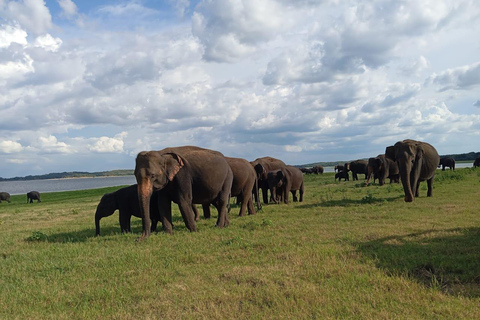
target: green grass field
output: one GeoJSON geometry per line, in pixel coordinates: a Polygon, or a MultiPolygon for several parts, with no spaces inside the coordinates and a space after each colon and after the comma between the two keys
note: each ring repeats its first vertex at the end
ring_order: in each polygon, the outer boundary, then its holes
{"type": "Polygon", "coordinates": [[[12,196],[12,203],[0,203],[0,319],[341,319],[480,319],[480,170],[466,168],[442,172],[438,169],[432,198],[426,198],[426,183],[422,183],[420,196],[412,203],[404,203],[401,185],[363,186],[363,180],[335,183],[333,173],[305,176],[306,185],[305,202],[266,206],[254,216],[238,217],[238,207],[233,206],[230,216],[231,225],[224,229],[214,228],[215,219],[198,221],[198,233],[188,233],[174,204],[174,236],[158,232],[142,243],[135,241],[141,231],[141,220],[132,217],[133,234],[119,234],[118,213],[101,221],[102,237],[95,237],[94,214],[96,206],[103,194],[119,188],[114,188],[42,194],[42,203],[26,204],[25,196],[12,196]]]}

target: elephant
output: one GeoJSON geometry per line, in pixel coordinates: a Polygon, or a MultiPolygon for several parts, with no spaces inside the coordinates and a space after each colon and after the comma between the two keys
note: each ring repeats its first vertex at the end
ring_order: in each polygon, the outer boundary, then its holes
{"type": "Polygon", "coordinates": [[[317,174],[322,174],[324,173],[324,169],[323,166],[319,165],[317,165],[311,168],[312,172],[312,173],[317,174]]]}
{"type": "Polygon", "coordinates": [[[283,161],[270,157],[264,157],[262,158],[258,158],[255,160],[250,162],[254,168],[257,174],[257,176],[259,187],[262,191],[263,202],[268,205],[268,190],[269,190],[267,173],[274,170],[278,170],[287,165],[283,161]]]}
{"type": "Polygon", "coordinates": [[[348,163],[346,163],[344,167],[347,172],[350,171],[352,172],[352,180],[358,180],[358,174],[364,174],[366,180],[368,172],[367,171],[368,161],[364,160],[356,160],[348,163]]]}
{"type": "Polygon", "coordinates": [[[173,231],[171,201],[177,203],[187,229],[192,232],[196,231],[195,214],[191,204],[198,204],[207,205],[212,204],[218,209],[217,227],[222,228],[229,225],[227,206],[229,202],[233,179],[233,173],[226,159],[221,152],[192,146],[166,148],[159,151],[142,151],[137,155],[134,173],[138,186],[138,194],[140,205],[140,212],[142,220],[142,235],[139,240],[147,238],[150,234],[150,199],[153,191],[166,190],[159,194],[159,204],[160,218],[164,231],[171,234],[173,231]]]}
{"type": "Polygon", "coordinates": [[[40,195],[41,194],[37,191],[32,191],[27,193],[27,203],[33,203],[33,200],[37,200],[37,204],[39,202],[41,202],[40,195]]]}
{"type": "Polygon", "coordinates": [[[267,173],[267,179],[273,202],[279,203],[277,195],[279,194],[283,200],[284,204],[288,204],[288,194],[291,192],[293,196],[293,201],[296,202],[303,202],[304,187],[304,183],[303,176],[302,172],[297,168],[292,166],[286,166],[278,170],[271,171],[267,173]],[[299,192],[299,199],[297,199],[296,193],[297,189],[299,192]]]}
{"type": "Polygon", "coordinates": [[[414,201],[414,198],[419,196],[419,186],[421,181],[427,181],[428,190],[426,195],[430,198],[433,194],[433,182],[435,174],[435,171],[440,161],[440,158],[435,148],[428,143],[414,140],[406,139],[408,140],[398,141],[394,146],[390,146],[386,148],[385,156],[398,163],[399,173],[401,178],[405,196],[405,202],[410,202],[414,201]]]}
{"type": "MultiPolygon", "coordinates": [[[[250,215],[252,215],[256,213],[253,203],[253,198],[256,199],[257,210],[261,210],[261,205],[259,200],[257,175],[255,170],[247,160],[240,158],[225,157],[233,173],[233,179],[231,193],[231,197],[237,197],[237,203],[241,205],[240,209],[239,216],[244,216],[247,210],[250,215]]],[[[210,218],[210,209],[209,205],[204,205],[203,208],[205,218],[210,218]]]]}
{"type": "Polygon", "coordinates": [[[442,166],[442,171],[445,171],[445,167],[449,167],[451,171],[452,170],[455,170],[455,159],[451,157],[447,157],[445,158],[441,158],[438,167],[442,166]]]}
{"type": "MultiPolygon", "coordinates": [[[[131,232],[130,223],[132,215],[141,218],[137,184],[136,184],[122,188],[114,192],[105,194],[102,197],[97,207],[95,214],[96,236],[100,235],[100,221],[102,218],[110,216],[117,210],[119,211],[119,220],[121,231],[122,233],[131,232]]],[[[157,224],[159,220],[158,195],[158,192],[154,192],[150,201],[150,217],[152,221],[151,230],[152,232],[156,231],[157,224]]]]}
{"type": "Polygon", "coordinates": [[[336,172],[338,170],[339,172],[344,170],[345,169],[344,166],[340,165],[336,165],[334,168],[334,172],[336,172]]]}
{"type": "Polygon", "coordinates": [[[0,204],[3,201],[7,201],[8,203],[12,202],[10,200],[10,194],[6,192],[0,192],[0,204]]]}
{"type": "Polygon", "coordinates": [[[479,167],[480,167],[480,157],[476,158],[473,164],[473,166],[474,168],[479,167]]]}
{"type": "Polygon", "coordinates": [[[381,154],[376,157],[369,158],[368,163],[368,171],[367,180],[364,185],[368,185],[373,173],[375,182],[375,178],[379,178],[379,185],[381,186],[385,184],[387,178],[389,178],[391,183],[396,182],[394,183],[399,183],[399,171],[397,163],[390,159],[385,156],[385,154],[381,154]]]}
{"type": "Polygon", "coordinates": [[[312,174],[313,172],[311,168],[300,167],[299,170],[303,173],[308,174],[312,174]]]}
{"type": "Polygon", "coordinates": [[[337,178],[338,178],[340,182],[343,177],[344,181],[349,181],[349,175],[348,171],[344,170],[341,170],[336,173],[335,174],[335,182],[337,178]]]}

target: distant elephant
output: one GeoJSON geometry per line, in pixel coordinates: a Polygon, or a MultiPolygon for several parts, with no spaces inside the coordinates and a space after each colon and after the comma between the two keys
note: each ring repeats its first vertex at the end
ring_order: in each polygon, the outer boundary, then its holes
{"type": "Polygon", "coordinates": [[[278,170],[271,171],[267,173],[267,179],[271,194],[272,195],[272,199],[275,203],[279,203],[277,196],[277,192],[280,191],[279,193],[285,204],[288,204],[288,194],[292,193],[294,202],[297,202],[296,190],[300,191],[299,192],[299,202],[303,202],[304,186],[303,174],[298,168],[291,166],[286,166],[278,170]]]}
{"type": "Polygon", "coordinates": [[[269,188],[268,184],[267,173],[274,170],[278,170],[287,165],[283,161],[270,157],[265,157],[261,158],[257,158],[256,160],[250,162],[256,171],[259,185],[262,191],[263,202],[268,205],[268,192],[269,188]]]}
{"type": "Polygon", "coordinates": [[[480,167],[480,157],[479,157],[477,158],[476,158],[473,164],[474,168],[479,167],[480,167]]]}
{"type": "Polygon", "coordinates": [[[448,158],[441,158],[440,160],[440,164],[439,162],[438,167],[442,167],[442,171],[445,171],[445,167],[449,167],[451,171],[452,170],[455,170],[455,159],[450,157],[446,157],[448,158]]]}
{"type": "Polygon", "coordinates": [[[27,203],[33,203],[33,200],[37,200],[37,204],[39,202],[41,202],[40,195],[40,193],[36,191],[32,191],[27,193],[27,203]]]}
{"type": "Polygon", "coordinates": [[[349,175],[348,171],[344,170],[341,170],[335,174],[335,182],[337,178],[338,178],[340,182],[343,177],[344,181],[349,181],[349,175]]]}
{"type": "Polygon", "coordinates": [[[159,196],[159,202],[160,220],[165,231],[169,234],[173,232],[171,201],[177,203],[186,226],[191,232],[196,231],[195,214],[192,208],[192,204],[198,204],[207,205],[212,204],[218,209],[217,227],[222,228],[229,224],[227,208],[229,201],[233,179],[233,173],[223,154],[219,152],[193,146],[166,148],[159,151],[143,151],[137,155],[134,173],[137,181],[142,221],[142,235],[139,240],[145,239],[150,233],[150,200],[153,190],[164,190],[159,196]]]}
{"type": "Polygon", "coordinates": [[[347,172],[350,171],[352,172],[352,179],[353,181],[358,180],[358,174],[364,174],[366,180],[368,172],[367,171],[368,161],[364,160],[356,160],[345,164],[345,169],[347,172]]]}
{"type": "MultiPolygon", "coordinates": [[[[121,232],[131,232],[130,222],[132,215],[141,218],[139,201],[137,189],[138,188],[136,184],[122,188],[114,192],[105,194],[102,197],[97,207],[95,214],[96,235],[100,235],[100,221],[102,218],[110,216],[117,210],[119,211],[119,220],[121,232]]],[[[150,217],[152,221],[151,232],[156,231],[157,224],[159,220],[158,195],[154,192],[150,201],[150,217]]]]}
{"type": "Polygon", "coordinates": [[[259,198],[257,175],[255,170],[247,160],[239,158],[225,157],[233,173],[233,179],[231,193],[231,197],[236,197],[241,206],[239,216],[244,216],[247,210],[249,214],[255,214],[256,212],[253,203],[254,194],[257,204],[257,209],[261,210],[261,206],[259,198]]]}
{"type": "Polygon", "coordinates": [[[311,168],[300,167],[299,170],[303,173],[308,174],[312,174],[313,172],[311,168]]]}
{"type": "Polygon", "coordinates": [[[323,166],[319,165],[317,165],[311,168],[312,172],[312,173],[317,174],[322,174],[324,173],[324,169],[323,166]]]}
{"type": "Polygon", "coordinates": [[[335,173],[338,169],[338,172],[343,171],[345,169],[343,165],[337,165],[334,167],[334,171],[335,173]]]}
{"type": "Polygon", "coordinates": [[[433,195],[433,182],[435,174],[435,171],[440,161],[440,158],[435,148],[431,145],[425,142],[416,141],[407,139],[402,141],[397,142],[394,146],[390,146],[386,148],[385,156],[398,163],[399,171],[403,186],[405,195],[405,202],[412,202],[414,198],[419,196],[419,186],[421,181],[427,181],[428,190],[426,195],[430,197],[433,195]]]}
{"type": "Polygon", "coordinates": [[[381,186],[385,184],[388,177],[391,184],[392,182],[399,183],[399,171],[397,163],[384,155],[386,154],[381,154],[376,157],[369,158],[368,163],[367,172],[368,170],[367,180],[364,184],[368,185],[373,173],[375,181],[376,176],[379,180],[379,185],[381,186]]]}
{"type": "Polygon", "coordinates": [[[10,194],[6,192],[0,192],[0,204],[3,201],[7,201],[8,203],[12,202],[10,200],[10,194]]]}

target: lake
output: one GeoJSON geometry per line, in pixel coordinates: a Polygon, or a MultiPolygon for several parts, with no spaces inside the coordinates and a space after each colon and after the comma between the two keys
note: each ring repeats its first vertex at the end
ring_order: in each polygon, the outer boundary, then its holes
{"type": "Polygon", "coordinates": [[[134,175],[130,175],[128,176],[100,177],[90,178],[79,178],[57,179],[34,180],[22,181],[0,181],[0,192],[7,192],[12,195],[21,194],[25,194],[30,191],[37,191],[41,193],[46,192],[53,192],[78,190],[91,189],[114,186],[129,185],[135,184],[136,180],[134,175]]]}

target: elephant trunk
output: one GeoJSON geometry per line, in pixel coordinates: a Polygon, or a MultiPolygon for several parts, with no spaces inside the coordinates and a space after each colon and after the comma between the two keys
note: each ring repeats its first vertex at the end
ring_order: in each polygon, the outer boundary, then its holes
{"type": "Polygon", "coordinates": [[[140,208],[140,216],[142,220],[142,235],[140,239],[144,239],[150,235],[151,224],[150,215],[150,201],[152,194],[153,190],[153,186],[152,182],[148,179],[144,179],[140,184],[139,182],[137,187],[138,193],[140,208]]]}
{"type": "Polygon", "coordinates": [[[259,196],[259,186],[258,179],[255,179],[255,191],[254,189],[255,196],[255,200],[257,204],[257,210],[261,210],[262,208],[261,202],[259,196]]]}
{"type": "Polygon", "coordinates": [[[399,164],[400,178],[401,176],[402,184],[404,189],[405,199],[404,197],[405,202],[413,202],[414,198],[414,195],[412,191],[412,187],[416,187],[411,185],[411,175],[412,165],[410,164],[404,163],[402,160],[399,164]]]}
{"type": "Polygon", "coordinates": [[[373,167],[369,165],[367,168],[367,182],[366,180],[365,185],[368,185],[372,175],[373,171],[373,167]]]}
{"type": "Polygon", "coordinates": [[[100,221],[101,217],[96,214],[95,216],[95,220],[96,234],[98,237],[100,234],[100,221]]]}

